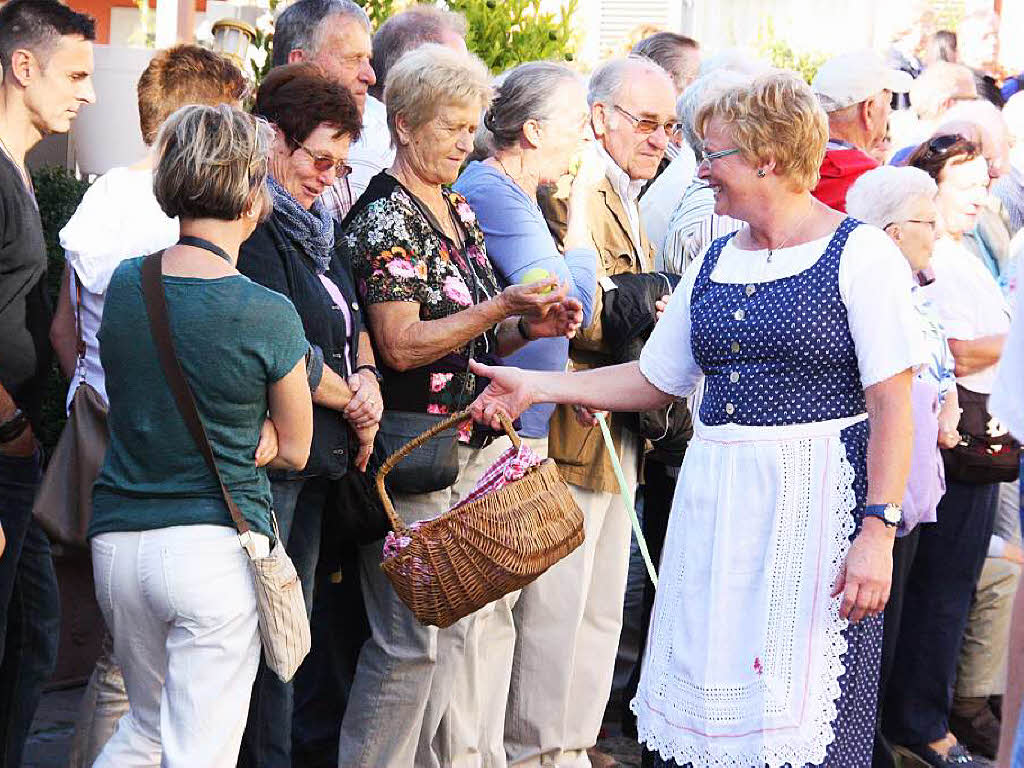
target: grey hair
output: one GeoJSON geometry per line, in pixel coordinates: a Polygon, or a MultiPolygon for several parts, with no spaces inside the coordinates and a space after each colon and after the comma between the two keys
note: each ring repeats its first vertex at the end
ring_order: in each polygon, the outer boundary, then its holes
{"type": "Polygon", "coordinates": [[[696,153],[703,143],[696,130],[695,121],[696,114],[702,105],[728,89],[748,85],[754,80],[750,74],[725,68],[718,68],[700,77],[688,86],[676,102],[677,117],[681,124],[684,138],[688,146],[696,153]]]}
{"type": "Polygon", "coordinates": [[[590,76],[587,99],[590,108],[599,103],[606,104],[612,104],[631,70],[638,69],[643,69],[663,75],[671,82],[671,75],[661,66],[645,56],[630,55],[626,57],[610,59],[597,67],[590,76]]]}
{"type": "Polygon", "coordinates": [[[920,198],[934,199],[937,193],[937,185],[927,172],[915,167],[885,165],[862,174],[848,190],[846,200],[847,213],[854,218],[880,228],[905,220],[912,205],[920,198]]]}
{"type": "Polygon", "coordinates": [[[671,76],[677,91],[684,89],[687,83],[693,79],[696,73],[684,69],[686,62],[685,52],[689,50],[699,51],[699,43],[690,37],[667,31],[661,31],[648,36],[635,44],[631,50],[631,54],[646,57],[661,65],[671,76]]]}
{"type": "Polygon", "coordinates": [[[727,69],[747,75],[753,78],[766,73],[771,69],[770,65],[759,59],[746,50],[735,48],[728,48],[703,59],[698,70],[698,77],[703,76],[719,69],[727,69]]]}
{"type": "Polygon", "coordinates": [[[230,105],[222,104],[217,106],[190,105],[180,108],[165,121],[157,137],[153,187],[157,202],[168,217],[185,219],[208,218],[229,221],[237,220],[246,208],[255,203],[254,197],[261,198],[263,212],[269,210],[271,204],[266,182],[268,171],[268,155],[274,134],[267,122],[230,105]]]}
{"type": "Polygon", "coordinates": [[[402,55],[425,43],[442,43],[446,32],[465,38],[468,28],[465,16],[460,13],[426,5],[418,5],[390,17],[378,29],[373,37],[371,65],[377,78],[375,85],[370,87],[369,92],[376,98],[381,98],[388,73],[402,55]]]}
{"type": "Polygon", "coordinates": [[[361,23],[368,33],[372,32],[369,18],[364,10],[352,0],[298,0],[280,13],[276,21],[273,42],[273,66],[278,66],[288,63],[288,56],[293,50],[300,49],[311,55],[315,54],[322,40],[324,21],[330,17],[337,16],[352,18],[361,23]]]}
{"type": "Polygon", "coordinates": [[[1018,92],[1013,95],[1007,101],[1002,111],[1002,116],[1008,127],[1010,134],[1019,142],[1024,141],[1024,92],[1018,92]]]}
{"type": "Polygon", "coordinates": [[[496,95],[484,116],[483,125],[491,135],[493,149],[503,149],[512,145],[518,140],[527,121],[550,119],[563,105],[556,102],[558,86],[567,81],[579,81],[579,76],[569,68],[561,64],[547,61],[537,61],[520,64],[504,74],[501,84],[496,87],[496,95]]]}
{"type": "Polygon", "coordinates": [[[387,78],[384,94],[388,125],[393,144],[403,153],[403,145],[398,136],[398,117],[403,117],[411,130],[415,131],[433,119],[449,105],[472,105],[482,111],[488,106],[493,94],[490,74],[485,64],[473,54],[462,54],[442,45],[427,43],[405,54],[392,69],[387,78]]]}

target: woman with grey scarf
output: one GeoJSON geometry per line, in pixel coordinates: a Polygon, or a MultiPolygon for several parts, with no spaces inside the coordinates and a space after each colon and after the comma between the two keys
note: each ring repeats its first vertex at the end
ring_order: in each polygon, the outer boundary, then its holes
{"type": "MultiPolygon", "coordinates": [[[[298,571],[307,607],[311,610],[323,512],[333,483],[348,471],[365,471],[383,406],[371,346],[365,331],[349,260],[336,233],[336,224],[318,200],[322,191],[351,170],[345,163],[350,143],[358,138],[362,119],[352,95],[343,87],[323,76],[315,66],[300,63],[275,68],[262,82],[253,111],[270,123],[276,137],[271,152],[268,182],[273,200],[273,212],[241,247],[238,269],[251,279],[290,298],[299,314],[310,346],[306,367],[313,403],[314,430],[309,462],[302,471],[271,474],[271,485],[281,536],[298,571]]],[[[262,667],[254,688],[240,764],[261,766],[290,765],[292,688],[262,667]]]]}

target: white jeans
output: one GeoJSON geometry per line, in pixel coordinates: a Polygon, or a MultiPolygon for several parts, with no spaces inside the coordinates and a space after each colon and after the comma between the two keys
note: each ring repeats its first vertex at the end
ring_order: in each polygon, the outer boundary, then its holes
{"type": "Polygon", "coordinates": [[[251,567],[233,529],[214,525],[191,525],[136,532],[106,533],[93,538],[91,544],[97,598],[114,642],[114,653],[122,668],[130,707],[94,764],[98,768],[132,768],[136,766],[162,766],[166,768],[232,768],[236,762],[260,654],[256,600],[251,567]]]}
{"type": "MultiPolygon", "coordinates": [[[[570,484],[571,492],[584,514],[585,543],[523,590],[514,611],[517,634],[513,671],[505,726],[505,746],[509,766],[557,766],[561,768],[585,768],[591,765],[585,751],[596,743],[610,691],[621,626],[630,547],[631,523],[619,493],[592,492],[570,484]]],[[[638,462],[637,437],[625,434],[619,456],[627,479],[635,484],[638,462]]]]}

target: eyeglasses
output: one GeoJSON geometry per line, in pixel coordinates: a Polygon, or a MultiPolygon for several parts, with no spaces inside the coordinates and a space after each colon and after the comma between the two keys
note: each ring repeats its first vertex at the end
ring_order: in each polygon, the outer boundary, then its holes
{"type": "Polygon", "coordinates": [[[333,168],[338,179],[346,179],[353,170],[344,160],[337,160],[331,156],[315,153],[299,142],[293,139],[289,139],[296,149],[301,149],[311,158],[314,168],[320,172],[325,172],[333,168]]]}
{"type": "Polygon", "coordinates": [[[913,223],[925,225],[934,230],[937,226],[937,220],[932,220],[905,219],[907,220],[893,221],[881,228],[884,230],[896,224],[909,223],[913,223]]]}
{"type": "Polygon", "coordinates": [[[680,122],[674,121],[670,121],[663,123],[654,120],[637,117],[618,105],[614,105],[615,109],[629,119],[633,124],[636,131],[641,134],[646,135],[653,134],[660,126],[664,130],[667,136],[671,138],[677,136],[681,133],[682,126],[680,122]]]}
{"type": "Polygon", "coordinates": [[[706,163],[710,165],[715,160],[736,154],[742,151],[738,148],[734,148],[713,152],[707,152],[706,148],[700,147],[696,153],[696,158],[699,166],[706,163]]]}

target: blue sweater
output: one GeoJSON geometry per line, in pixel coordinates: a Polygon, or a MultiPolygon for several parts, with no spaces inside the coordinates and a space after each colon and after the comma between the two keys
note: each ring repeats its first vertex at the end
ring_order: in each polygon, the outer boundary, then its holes
{"type": "MultiPolygon", "coordinates": [[[[583,304],[584,326],[590,324],[596,285],[596,251],[591,248],[570,249],[563,255],[558,249],[537,203],[505,175],[483,163],[474,162],[467,166],[453,188],[466,197],[477,217],[485,236],[487,253],[499,278],[505,285],[517,283],[529,269],[544,268],[570,286],[570,294],[583,304]]],[[[507,364],[531,370],[563,371],[568,359],[568,339],[559,338],[534,340],[506,359],[507,364]]],[[[548,433],[548,425],[554,406],[542,403],[523,413],[521,434],[527,437],[545,437],[548,433]]]]}

